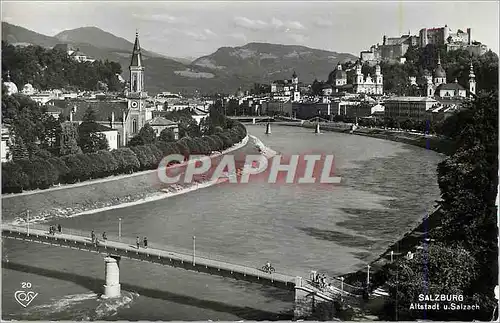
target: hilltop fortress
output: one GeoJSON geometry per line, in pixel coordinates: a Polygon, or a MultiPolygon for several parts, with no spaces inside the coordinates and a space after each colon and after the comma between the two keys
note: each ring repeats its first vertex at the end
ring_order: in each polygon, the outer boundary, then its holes
{"type": "Polygon", "coordinates": [[[424,47],[430,44],[441,46],[446,46],[447,51],[461,49],[467,50],[471,55],[480,56],[488,50],[487,46],[476,41],[472,41],[472,33],[471,28],[467,28],[465,32],[461,30],[453,31],[446,25],[444,27],[430,28],[424,28],[420,30],[418,35],[411,35],[410,31],[406,34],[399,37],[390,37],[384,36],[382,45],[377,44],[371,46],[369,50],[360,52],[360,57],[362,62],[368,62],[374,64],[378,63],[383,60],[404,62],[404,56],[410,46],[415,47],[424,47]]]}

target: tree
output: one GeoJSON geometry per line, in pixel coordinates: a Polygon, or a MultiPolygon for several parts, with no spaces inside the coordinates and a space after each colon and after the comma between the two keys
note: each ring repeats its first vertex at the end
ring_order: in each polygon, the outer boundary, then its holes
{"type": "Polygon", "coordinates": [[[61,137],[60,142],[61,142],[60,151],[60,156],[77,154],[81,153],[81,150],[77,143],[77,129],[72,123],[67,123],[62,125],[61,137]]]}
{"type": "MultiPolygon", "coordinates": [[[[497,136],[498,130],[498,92],[481,95],[464,107],[455,120],[455,124],[460,130],[451,134],[458,147],[455,153],[447,158],[438,165],[438,182],[441,192],[441,199],[438,203],[444,213],[444,217],[439,236],[450,243],[461,243],[474,257],[478,263],[480,270],[478,277],[470,286],[468,292],[477,295],[478,299],[484,300],[483,307],[484,311],[492,310],[491,304],[495,303],[493,292],[489,286],[497,285],[498,265],[498,251],[496,241],[498,234],[496,223],[497,209],[495,205],[498,183],[498,140],[497,136]]],[[[487,317],[476,317],[481,320],[487,317]]]]}
{"type": "Polygon", "coordinates": [[[170,128],[166,128],[161,131],[158,139],[159,141],[168,142],[174,142],[175,140],[175,135],[174,131],[170,128]]]}
{"type": "Polygon", "coordinates": [[[85,133],[79,136],[80,140],[80,146],[84,154],[85,153],[93,153],[97,152],[101,150],[109,150],[109,144],[105,135],[105,134],[97,132],[91,132],[89,133],[85,133]]]}
{"type": "Polygon", "coordinates": [[[29,157],[28,151],[24,142],[22,138],[23,137],[17,137],[14,142],[12,149],[12,159],[15,161],[19,160],[26,159],[29,157]]]}
{"type": "Polygon", "coordinates": [[[78,127],[78,144],[84,153],[92,153],[96,152],[100,150],[109,150],[109,145],[106,138],[104,134],[99,132],[100,125],[96,121],[97,117],[96,112],[92,106],[89,106],[86,111],[83,117],[83,121],[78,127]]]}
{"type": "MultiPolygon", "coordinates": [[[[467,289],[477,276],[476,261],[469,251],[459,246],[448,246],[442,243],[436,243],[429,246],[427,251],[419,250],[411,261],[403,258],[388,268],[390,277],[387,283],[389,287],[390,299],[386,304],[384,320],[396,320],[406,321],[424,319],[424,312],[410,308],[412,303],[419,303],[419,294],[433,295],[437,294],[452,295],[465,295],[464,303],[472,304],[472,295],[467,295],[467,289]]],[[[427,311],[425,319],[436,320],[463,320],[465,313],[460,311],[447,311],[443,308],[439,311],[427,311]]]]}
{"type": "Polygon", "coordinates": [[[24,172],[20,164],[13,161],[5,163],[2,163],[2,193],[18,193],[22,192],[24,188],[29,188],[29,181],[27,176],[24,172]]]}
{"type": "Polygon", "coordinates": [[[137,135],[129,142],[129,146],[136,146],[140,145],[153,144],[156,140],[156,134],[154,130],[151,126],[150,124],[147,124],[142,127],[137,135]]]}
{"type": "Polygon", "coordinates": [[[2,70],[9,70],[13,79],[19,84],[31,83],[35,87],[43,90],[47,90],[55,88],[76,88],[84,90],[95,90],[97,84],[101,82],[102,86],[112,91],[119,91],[122,86],[117,77],[122,72],[121,65],[116,62],[98,60],[92,63],[86,62],[78,62],[69,57],[65,51],[57,49],[46,49],[40,46],[16,47],[7,43],[6,41],[2,41],[2,70]]]}
{"type": "Polygon", "coordinates": [[[41,133],[40,140],[40,148],[44,149],[54,154],[59,154],[60,150],[60,137],[62,130],[60,121],[56,120],[52,115],[44,114],[42,117],[42,121],[43,129],[41,133]]]}

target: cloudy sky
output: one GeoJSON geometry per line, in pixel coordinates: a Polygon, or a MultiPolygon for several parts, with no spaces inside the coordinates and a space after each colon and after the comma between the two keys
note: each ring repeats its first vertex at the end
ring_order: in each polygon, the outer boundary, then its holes
{"type": "Polygon", "coordinates": [[[44,34],[52,36],[61,31],[86,26],[95,26],[132,41],[136,30],[139,30],[142,47],[166,55],[180,57],[197,57],[209,54],[223,46],[240,46],[250,42],[263,42],[304,45],[310,47],[357,54],[373,44],[382,42],[383,35],[396,36],[409,31],[414,35],[423,27],[440,27],[446,24],[453,30],[472,28],[473,39],[483,42],[498,53],[499,43],[499,1],[439,2],[374,1],[362,2],[295,2],[291,1],[259,2],[128,2],[116,1],[84,2],[60,1],[56,2],[36,1],[11,2],[3,1],[2,20],[44,34]]]}

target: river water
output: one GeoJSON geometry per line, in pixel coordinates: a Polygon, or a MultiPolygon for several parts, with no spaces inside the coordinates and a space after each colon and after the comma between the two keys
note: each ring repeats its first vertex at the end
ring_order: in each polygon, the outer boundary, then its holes
{"type": "MultiPolygon", "coordinates": [[[[342,177],[342,182],[326,188],[318,185],[274,185],[262,182],[255,182],[243,185],[225,184],[211,187],[166,199],[125,208],[57,220],[63,227],[117,234],[119,217],[123,218],[122,235],[130,237],[147,236],[151,246],[165,244],[188,250],[192,249],[192,235],[196,236],[196,253],[258,268],[269,260],[278,271],[307,277],[311,269],[336,276],[360,268],[377,256],[433,208],[434,201],[440,197],[436,181],[436,165],[443,157],[438,153],[409,145],[360,136],[335,133],[314,134],[312,130],[295,127],[273,127],[271,136],[264,135],[265,126],[248,126],[249,133],[259,137],[266,145],[283,154],[299,154],[316,151],[335,155],[335,175],[342,177]]],[[[37,320],[241,320],[288,319],[293,306],[293,293],[268,287],[125,259],[120,264],[120,279],[122,283],[122,298],[114,300],[103,300],[99,298],[104,280],[104,263],[102,256],[79,251],[3,239],[2,297],[3,319],[37,320]],[[30,282],[37,297],[24,309],[14,299],[14,291],[21,290],[21,282],[30,282]]]]}

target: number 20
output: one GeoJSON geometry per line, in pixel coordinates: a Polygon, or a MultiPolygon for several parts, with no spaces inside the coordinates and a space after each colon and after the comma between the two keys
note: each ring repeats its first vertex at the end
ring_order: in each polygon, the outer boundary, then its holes
{"type": "Polygon", "coordinates": [[[21,284],[22,288],[29,288],[27,289],[31,288],[32,284],[29,282],[22,282],[21,284]]]}

